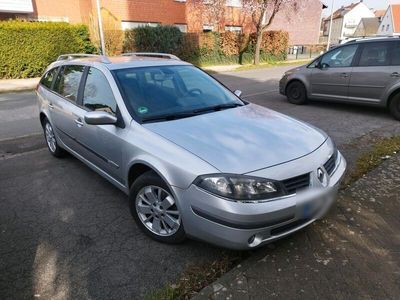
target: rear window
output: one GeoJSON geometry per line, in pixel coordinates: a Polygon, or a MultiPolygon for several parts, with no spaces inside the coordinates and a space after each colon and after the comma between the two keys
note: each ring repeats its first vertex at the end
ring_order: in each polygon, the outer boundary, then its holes
{"type": "Polygon", "coordinates": [[[50,89],[54,78],[56,76],[58,69],[58,67],[50,70],[43,76],[40,82],[40,84],[50,89]]]}
{"type": "Polygon", "coordinates": [[[67,65],[69,66],[64,66],[62,72],[60,72],[54,84],[54,91],[68,99],[74,102],[78,101],[77,100],[79,87],[83,72],[85,67],[76,65],[67,65]]]}
{"type": "Polygon", "coordinates": [[[400,65],[400,43],[396,42],[393,50],[392,59],[392,65],[400,65]]]}
{"type": "Polygon", "coordinates": [[[390,57],[389,52],[390,54],[390,47],[391,43],[366,43],[363,47],[360,57],[359,66],[387,66],[389,65],[390,57]]]}

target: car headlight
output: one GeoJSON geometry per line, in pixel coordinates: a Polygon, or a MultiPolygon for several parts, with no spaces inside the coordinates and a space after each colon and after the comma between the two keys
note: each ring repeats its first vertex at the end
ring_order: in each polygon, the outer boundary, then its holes
{"type": "Polygon", "coordinates": [[[200,176],[194,181],[195,185],[211,193],[224,197],[236,200],[257,200],[275,198],[283,195],[283,190],[280,183],[277,181],[268,179],[242,175],[220,174],[213,174],[200,176]]]}

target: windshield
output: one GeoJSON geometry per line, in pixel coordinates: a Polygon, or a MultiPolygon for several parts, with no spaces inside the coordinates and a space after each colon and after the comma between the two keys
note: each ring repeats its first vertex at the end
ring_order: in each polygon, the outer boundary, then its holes
{"type": "Polygon", "coordinates": [[[157,66],[151,67],[121,69],[114,72],[123,94],[129,110],[143,122],[167,119],[175,119],[179,117],[187,117],[198,114],[212,112],[218,110],[244,105],[242,101],[206,73],[193,66],[157,66]]]}

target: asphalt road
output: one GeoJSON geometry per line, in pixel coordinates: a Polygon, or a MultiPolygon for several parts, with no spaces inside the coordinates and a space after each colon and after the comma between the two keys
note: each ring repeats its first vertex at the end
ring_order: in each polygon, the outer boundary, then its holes
{"type": "MultiPolygon", "coordinates": [[[[71,157],[60,160],[51,157],[47,152],[40,136],[3,141],[7,139],[34,134],[41,131],[37,117],[37,112],[33,93],[0,94],[0,141],[0,179],[0,296],[5,299],[12,298],[22,299],[35,297],[45,299],[124,299],[141,298],[144,294],[178,278],[187,267],[219,257],[223,250],[192,240],[177,246],[165,245],[152,241],[139,231],[130,217],[126,197],[120,192],[77,160],[71,157]]],[[[215,76],[232,89],[242,89],[245,99],[301,119],[321,128],[329,133],[341,148],[364,135],[377,131],[381,135],[389,135],[400,131],[400,123],[393,120],[385,110],[355,106],[324,103],[311,103],[305,106],[293,106],[277,93],[277,82],[286,67],[220,74],[215,76]]]]}
{"type": "Polygon", "coordinates": [[[21,92],[17,93],[0,94],[0,140],[8,139],[37,133],[41,131],[40,123],[38,120],[38,109],[36,105],[36,96],[34,92],[21,92]]]}

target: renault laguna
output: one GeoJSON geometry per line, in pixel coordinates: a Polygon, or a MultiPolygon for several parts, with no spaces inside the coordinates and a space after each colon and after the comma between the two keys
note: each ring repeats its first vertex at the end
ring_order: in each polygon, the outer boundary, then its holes
{"type": "Polygon", "coordinates": [[[77,54],[63,55],[48,67],[37,88],[40,118],[49,152],[57,158],[69,152],[128,195],[132,215],[137,224],[147,235],[160,242],[171,243],[181,242],[187,237],[198,239],[231,249],[248,249],[260,246],[300,230],[323,216],[334,203],[340,182],[346,169],[346,162],[332,140],[322,131],[312,126],[274,111],[242,100],[239,91],[232,92],[207,73],[169,54],[145,53],[131,53],[116,57],[77,54]]]}

